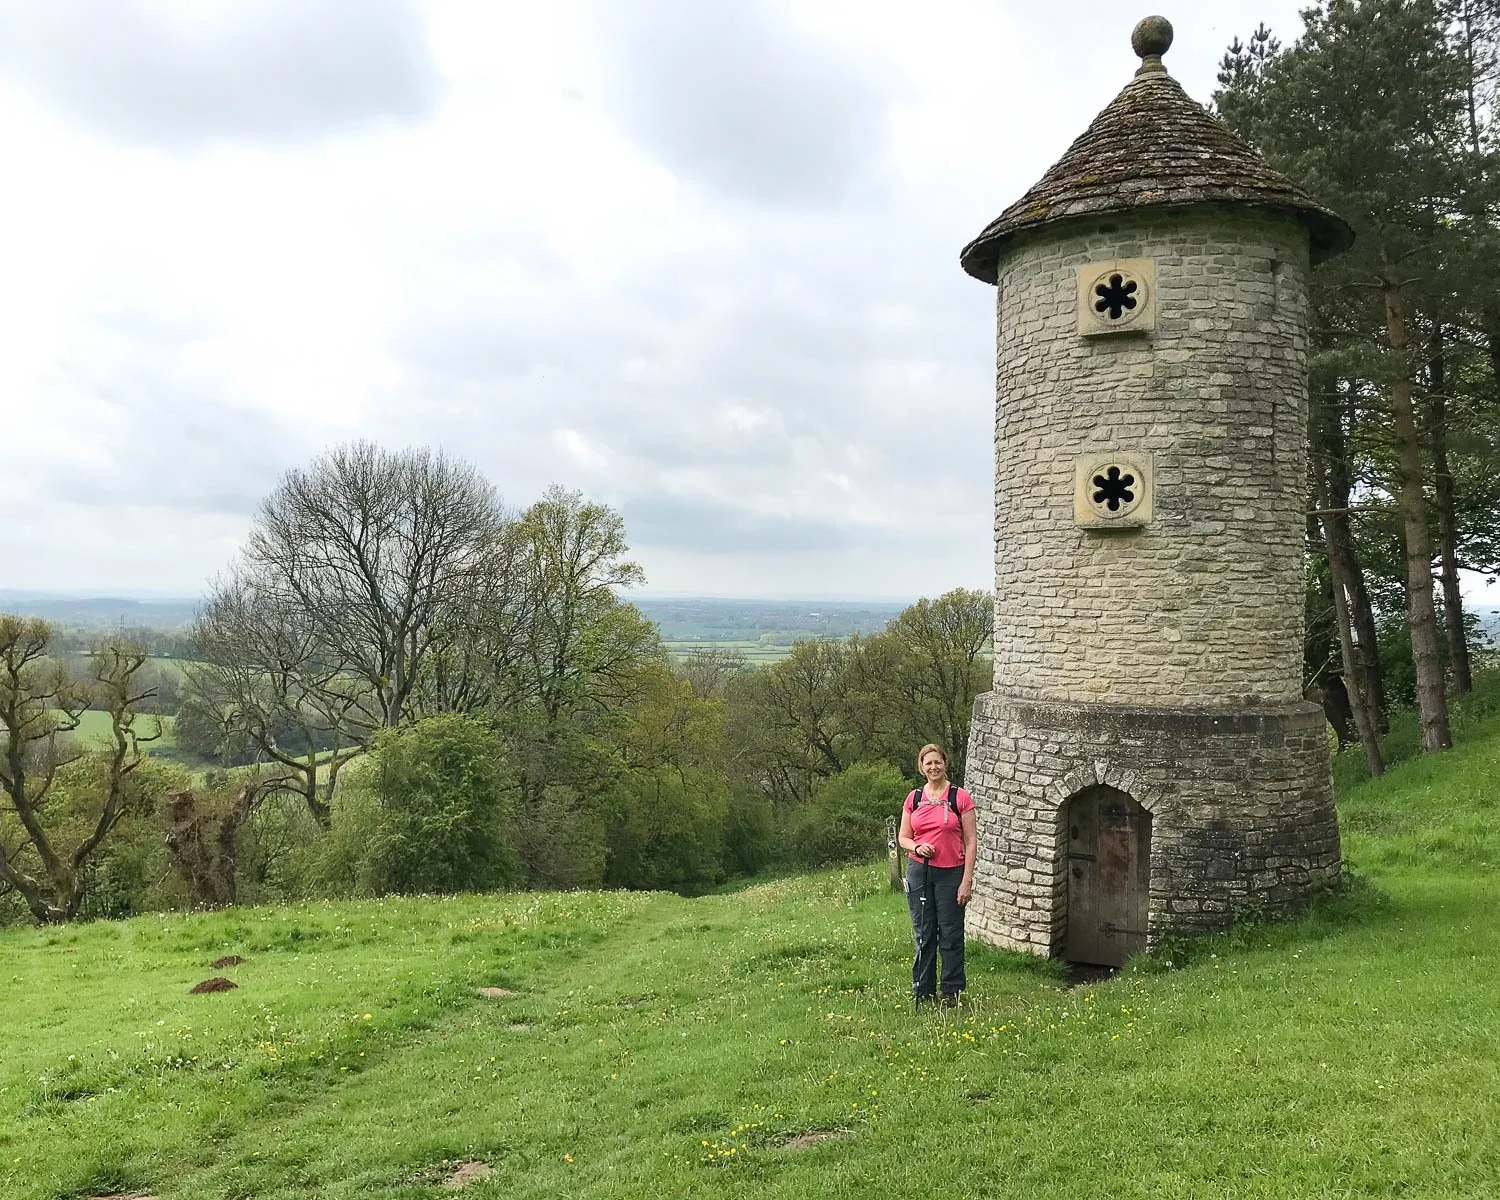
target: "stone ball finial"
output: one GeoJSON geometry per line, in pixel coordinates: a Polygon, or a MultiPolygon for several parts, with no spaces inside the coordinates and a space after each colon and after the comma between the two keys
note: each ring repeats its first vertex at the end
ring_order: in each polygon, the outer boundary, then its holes
{"type": "Polygon", "coordinates": [[[1163,70],[1161,58],[1171,46],[1173,39],[1173,29],[1171,23],[1163,16],[1148,16],[1140,21],[1132,31],[1131,44],[1136,54],[1144,60],[1142,69],[1163,70]]]}

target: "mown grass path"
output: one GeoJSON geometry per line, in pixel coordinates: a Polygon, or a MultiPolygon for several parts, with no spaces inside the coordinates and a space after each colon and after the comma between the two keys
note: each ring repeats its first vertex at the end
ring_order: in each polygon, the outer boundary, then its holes
{"type": "Polygon", "coordinates": [[[1343,798],[1347,853],[1364,882],[1296,924],[1247,930],[1194,947],[1185,962],[1067,991],[1046,964],[973,948],[967,1008],[913,1017],[907,1001],[908,933],[902,900],[883,889],[883,866],[824,874],[691,901],[665,895],[579,894],[405,900],[236,911],[0,934],[0,1196],[37,1200],[131,1191],[178,1198],[434,1197],[452,1164],[479,1158],[493,1168],[465,1197],[763,1196],[1210,1197],[1482,1196],[1500,1192],[1500,929],[1500,731],[1435,760],[1415,761],[1343,798]],[[189,986],[216,973],[235,978],[237,990],[190,997],[189,986]],[[230,953],[247,961],[217,972],[208,964],[230,953]],[[516,994],[482,999],[484,985],[516,994]]]}

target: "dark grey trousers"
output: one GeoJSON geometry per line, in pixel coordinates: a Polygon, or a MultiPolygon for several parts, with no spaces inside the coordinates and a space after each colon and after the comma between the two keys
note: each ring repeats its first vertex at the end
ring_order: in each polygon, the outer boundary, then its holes
{"type": "Polygon", "coordinates": [[[910,859],[907,866],[906,889],[915,940],[916,953],[913,968],[913,994],[919,1001],[936,995],[938,956],[941,951],[941,989],[944,995],[956,995],[966,987],[964,960],[964,912],[956,897],[963,875],[963,867],[933,867],[910,859]]]}

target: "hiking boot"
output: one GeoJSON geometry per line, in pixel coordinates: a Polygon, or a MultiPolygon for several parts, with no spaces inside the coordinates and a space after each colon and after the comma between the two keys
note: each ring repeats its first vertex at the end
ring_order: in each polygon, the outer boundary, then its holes
{"type": "Polygon", "coordinates": [[[914,995],[914,1011],[920,1012],[925,1005],[930,1006],[936,1001],[936,997],[930,994],[914,995]]]}
{"type": "Polygon", "coordinates": [[[942,1008],[955,1008],[960,1006],[960,993],[952,992],[954,993],[942,993],[939,1003],[942,1008]]]}

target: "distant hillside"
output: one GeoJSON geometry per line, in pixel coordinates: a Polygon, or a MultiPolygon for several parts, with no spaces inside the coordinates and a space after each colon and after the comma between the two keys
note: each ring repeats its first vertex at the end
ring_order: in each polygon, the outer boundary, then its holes
{"type": "MultiPolygon", "coordinates": [[[[668,642],[707,642],[756,641],[764,634],[782,634],[787,641],[816,636],[843,637],[852,634],[878,632],[906,606],[898,602],[836,602],[700,598],[651,599],[627,596],[656,625],[668,642]]],[[[73,627],[105,628],[118,626],[178,630],[191,623],[198,601],[194,598],[149,599],[76,595],[0,588],[0,611],[38,617],[73,627]]]]}
{"type": "Polygon", "coordinates": [[[36,617],[73,627],[104,628],[119,626],[168,630],[178,630],[191,623],[199,600],[191,598],[153,599],[83,596],[22,590],[0,589],[0,612],[36,617]]]}
{"type": "MultiPolygon", "coordinates": [[[[897,601],[874,602],[731,599],[692,597],[664,599],[625,596],[657,625],[666,642],[757,642],[770,633],[780,645],[818,635],[839,638],[853,634],[879,632],[907,606],[897,601]]],[[[192,620],[199,600],[190,597],[159,599],[77,595],[0,588],[0,611],[44,618],[65,625],[85,628],[134,627],[175,631],[185,628],[192,620]]],[[[1481,629],[1492,644],[1500,645],[1500,608],[1486,607],[1474,610],[1481,629]]]]}
{"type": "Polygon", "coordinates": [[[879,632],[907,606],[898,602],[838,602],[697,598],[649,599],[632,597],[632,602],[658,627],[667,642],[719,642],[756,641],[765,633],[787,634],[787,641],[819,636],[845,637],[855,633],[879,632]]]}
{"type": "Polygon", "coordinates": [[[1500,608],[1482,608],[1475,610],[1481,630],[1492,644],[1500,645],[1500,608]]]}

